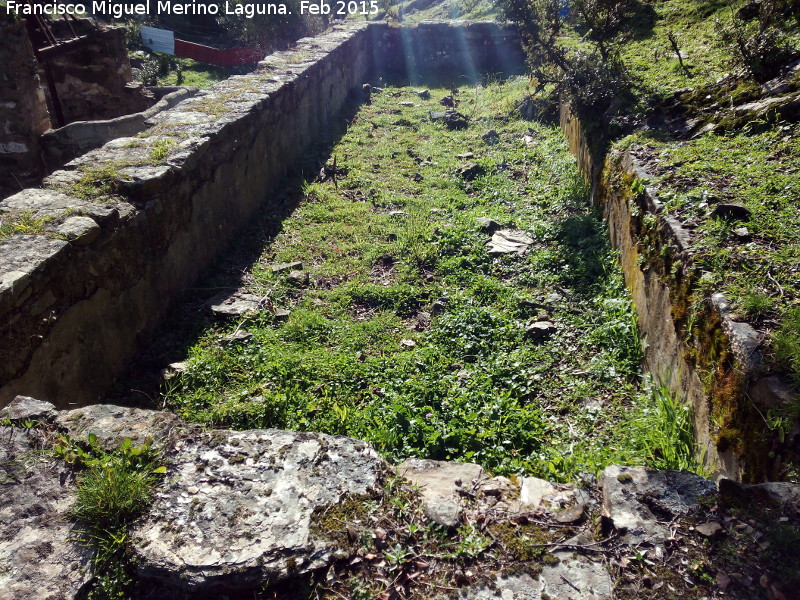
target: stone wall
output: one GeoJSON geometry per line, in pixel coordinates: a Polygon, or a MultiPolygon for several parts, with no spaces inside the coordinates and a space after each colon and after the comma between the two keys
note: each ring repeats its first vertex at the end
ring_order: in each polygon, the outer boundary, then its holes
{"type": "Polygon", "coordinates": [[[733,319],[728,301],[720,294],[712,294],[698,305],[691,293],[701,274],[695,267],[691,250],[691,234],[676,219],[664,214],[656,192],[645,184],[640,191],[632,192],[632,183],[647,181],[648,175],[630,152],[614,152],[607,157],[597,156],[579,121],[567,105],[562,105],[560,117],[562,130],[585,178],[590,183],[594,201],[606,220],[612,245],[619,251],[619,260],[636,309],[643,343],[646,370],[692,407],[698,451],[708,467],[725,476],[739,480],[760,481],[776,478],[780,470],[780,452],[766,428],[763,416],[772,408],[784,405],[793,397],[786,381],[762,368],[761,336],[751,325],[733,319]]]}
{"type": "MultiPolygon", "coordinates": [[[[60,156],[53,167],[53,136],[44,142],[50,161],[45,155],[40,135],[60,123],[51,92],[46,82],[45,65],[38,61],[31,45],[23,20],[13,20],[4,13],[0,18],[0,62],[4,67],[0,77],[0,199],[29,186],[38,185],[46,174],[76,155],[86,151],[90,145],[77,146],[68,144],[54,151],[60,156]]],[[[85,41],[63,55],[47,59],[47,65],[52,75],[64,124],[89,119],[110,119],[147,110],[157,99],[140,84],[132,82],[132,74],[122,28],[98,29],[93,22],[85,19],[75,22],[76,34],[88,36],[85,41]]],[[[65,22],[57,21],[52,24],[56,35],[64,34],[66,39],[72,36],[72,31],[67,31],[65,22]]],[[[111,138],[106,138],[93,146],[100,145],[111,138]]]]}
{"type": "Polygon", "coordinates": [[[411,26],[395,27],[377,27],[373,29],[373,52],[379,57],[381,70],[385,76],[416,84],[432,79],[449,80],[462,84],[466,81],[475,81],[485,75],[517,75],[525,72],[525,56],[522,50],[519,33],[514,27],[500,25],[494,22],[434,22],[430,21],[411,26]]]}
{"type": "Polygon", "coordinates": [[[51,127],[51,123],[44,92],[38,73],[38,65],[28,38],[23,21],[11,21],[4,17],[0,21],[0,62],[3,66],[0,76],[0,198],[31,185],[36,185],[44,175],[44,165],[40,150],[39,135],[51,127]]]}
{"type": "Polygon", "coordinates": [[[133,78],[122,28],[109,28],[102,30],[91,29],[89,41],[68,53],[49,60],[62,109],[65,123],[84,120],[109,119],[145,110],[156,102],[140,85],[131,83],[133,78]]]}
{"type": "Polygon", "coordinates": [[[60,128],[47,131],[40,137],[40,141],[45,165],[48,172],[61,168],[68,162],[116,138],[133,136],[146,129],[149,120],[157,114],[174,106],[184,99],[197,93],[198,89],[194,87],[178,88],[159,99],[157,103],[143,111],[105,120],[77,121],[60,128]]]}

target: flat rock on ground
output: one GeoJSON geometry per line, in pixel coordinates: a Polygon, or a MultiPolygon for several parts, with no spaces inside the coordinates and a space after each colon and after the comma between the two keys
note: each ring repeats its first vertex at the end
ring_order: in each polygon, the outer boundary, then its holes
{"type": "Polygon", "coordinates": [[[0,600],[58,600],[75,598],[91,577],[91,551],[74,540],[76,535],[68,516],[75,499],[74,483],[66,474],[65,464],[58,460],[45,458],[39,449],[36,437],[37,433],[18,428],[0,427],[0,541],[0,600]]]}
{"type": "Polygon", "coordinates": [[[237,291],[233,293],[229,292],[225,292],[216,296],[208,301],[207,305],[213,314],[219,317],[237,317],[252,312],[258,311],[262,303],[262,297],[248,293],[237,291]]]}
{"type": "Polygon", "coordinates": [[[487,250],[489,254],[494,255],[514,253],[523,254],[530,245],[534,243],[534,240],[524,233],[519,231],[503,229],[495,232],[490,240],[487,244],[487,250]]]}
{"type": "Polygon", "coordinates": [[[656,471],[640,468],[609,466],[603,472],[600,482],[603,492],[603,508],[605,515],[611,519],[615,527],[626,532],[626,540],[630,543],[646,542],[658,545],[663,543],[669,536],[668,523],[672,518],[686,514],[697,505],[700,498],[716,493],[716,487],[711,481],[692,473],[684,471],[656,471]]]}
{"type": "Polygon", "coordinates": [[[545,565],[537,577],[526,573],[497,577],[493,584],[468,587],[460,592],[458,600],[545,600],[607,600],[612,597],[613,589],[612,577],[602,563],[593,561],[584,556],[559,553],[559,562],[545,565]]]}
{"type": "Polygon", "coordinates": [[[163,447],[168,444],[171,436],[178,429],[189,426],[172,413],[108,405],[92,405],[83,408],[60,412],[55,420],[55,424],[75,439],[84,440],[90,435],[95,435],[101,447],[107,450],[114,450],[126,437],[136,445],[151,443],[156,447],[163,447]]]}
{"type": "Polygon", "coordinates": [[[484,470],[478,465],[470,463],[457,463],[414,458],[406,460],[396,467],[396,472],[421,488],[425,513],[433,521],[445,527],[453,528],[459,524],[463,510],[463,497],[460,492],[473,493],[484,474],[484,470]]]}
{"type": "Polygon", "coordinates": [[[59,413],[52,404],[26,396],[16,396],[12,403],[0,410],[0,419],[8,419],[12,421],[18,421],[22,422],[28,420],[32,421],[51,420],[59,413]]]}
{"type": "Polygon", "coordinates": [[[166,456],[170,467],[166,482],[159,490],[149,513],[132,532],[133,550],[139,573],[143,578],[160,580],[171,587],[194,590],[222,585],[237,588],[245,588],[323,567],[344,554],[334,543],[312,535],[312,513],[338,503],[346,496],[368,494],[376,490],[384,470],[384,463],[367,444],[349,438],[272,430],[253,430],[244,432],[214,431],[178,441],[166,456]]]}

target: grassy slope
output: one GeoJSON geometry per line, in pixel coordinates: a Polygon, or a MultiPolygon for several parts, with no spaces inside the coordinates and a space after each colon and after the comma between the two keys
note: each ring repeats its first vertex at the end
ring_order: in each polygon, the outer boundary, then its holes
{"type": "Polygon", "coordinates": [[[432,90],[432,100],[421,100],[413,90],[388,88],[360,112],[333,152],[338,166],[349,170],[340,180],[302,184],[304,198],[246,277],[250,290],[268,297],[273,306],[293,309],[286,323],[274,323],[269,310],[243,321],[209,328],[189,351],[189,371],[166,392],[166,403],[184,416],[201,422],[238,427],[275,427],[345,434],[368,440],[392,461],[413,456],[478,462],[494,471],[568,478],[583,470],[596,470],[611,461],[658,463],[647,446],[656,446],[658,403],[648,402],[639,387],[639,353],[634,317],[601,222],[589,212],[586,191],[557,129],[506,117],[526,86],[522,79],[511,84],[459,89],[460,110],[472,118],[469,129],[453,132],[427,118],[447,90],[432,90]],[[536,241],[526,256],[489,257],[484,246],[488,238],[475,221],[483,216],[529,232],[536,241]],[[270,264],[301,260],[312,279],[307,289],[293,287],[284,274],[273,275],[270,264]],[[549,317],[558,329],[551,339],[538,343],[525,335],[526,326],[538,317],[549,317]],[[485,173],[468,185],[456,172],[463,160],[455,155],[470,151],[485,173]],[[253,335],[249,341],[224,345],[221,338],[238,328],[253,335]],[[500,142],[490,146],[480,137],[493,128],[500,142]],[[436,315],[436,299],[442,299],[443,312],[436,315]],[[526,305],[525,301],[547,305],[547,309],[526,305]]]}
{"type": "MultiPolygon", "coordinates": [[[[498,13],[496,3],[490,0],[445,0],[435,2],[429,7],[411,12],[403,11],[403,22],[413,23],[428,20],[457,19],[484,20],[496,18],[498,13]]],[[[399,2],[400,7],[405,7],[414,2],[399,2]]]]}

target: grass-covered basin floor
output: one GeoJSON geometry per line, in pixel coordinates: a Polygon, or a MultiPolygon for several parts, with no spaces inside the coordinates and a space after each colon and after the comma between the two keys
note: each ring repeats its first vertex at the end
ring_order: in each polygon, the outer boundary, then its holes
{"type": "Polygon", "coordinates": [[[302,199],[242,278],[246,290],[263,298],[262,310],[239,319],[210,323],[186,352],[187,371],[166,383],[161,402],[187,419],[205,424],[237,428],[273,427],[347,435],[368,441],[393,463],[411,456],[475,462],[498,474],[532,474],[564,480],[613,462],[672,468],[691,468],[689,424],[685,410],[644,383],[634,314],[603,224],[590,208],[588,193],[557,127],[519,119],[514,108],[526,90],[526,79],[430,91],[430,99],[411,88],[380,88],[358,112],[330,154],[328,176],[291,184],[302,199]],[[492,235],[481,227],[481,217],[493,218],[502,228],[522,231],[534,241],[524,254],[489,255],[486,244],[492,235]],[[444,96],[452,95],[470,125],[455,131],[429,117],[444,96]],[[272,265],[300,261],[310,281],[292,281],[287,270],[274,273],[272,265]],[[535,323],[551,323],[544,335],[530,328],[535,323]],[[288,319],[275,320],[275,309],[290,309],[288,319]],[[245,339],[225,341],[232,332],[245,339]]]}

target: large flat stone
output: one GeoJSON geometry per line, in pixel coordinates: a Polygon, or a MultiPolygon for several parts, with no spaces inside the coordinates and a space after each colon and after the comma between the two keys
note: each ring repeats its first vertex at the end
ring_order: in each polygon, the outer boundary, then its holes
{"type": "Polygon", "coordinates": [[[459,592],[459,600],[541,600],[542,582],[526,573],[514,575],[497,577],[492,585],[471,586],[459,592]]]}
{"type": "Polygon", "coordinates": [[[71,214],[78,213],[90,217],[101,224],[118,217],[117,210],[113,205],[76,198],[48,189],[26,189],[0,202],[0,213],[20,213],[27,212],[37,219],[47,218],[52,219],[71,214]]]}
{"type": "Polygon", "coordinates": [[[601,562],[595,562],[581,555],[565,556],[561,552],[559,562],[553,565],[548,565],[543,568],[540,578],[542,585],[542,594],[549,598],[561,600],[607,600],[612,597],[613,589],[613,583],[610,575],[601,562]]]}
{"type": "Polygon", "coordinates": [[[0,426],[0,536],[0,600],[73,600],[90,580],[92,551],[76,542],[72,523],[68,519],[68,513],[74,502],[74,484],[65,472],[65,465],[58,460],[46,460],[39,450],[35,431],[0,426]]]}
{"type": "Polygon", "coordinates": [[[579,555],[570,556],[562,554],[558,563],[545,565],[537,578],[526,573],[498,577],[489,585],[484,584],[467,587],[459,592],[458,600],[541,600],[545,598],[549,600],[608,600],[612,598],[613,584],[610,574],[602,564],[579,555]]]}
{"type": "Polygon", "coordinates": [[[229,588],[249,588],[323,567],[345,554],[335,543],[312,534],[312,513],[338,503],[346,496],[370,494],[376,489],[384,471],[384,463],[368,445],[348,438],[273,430],[256,430],[247,432],[213,431],[179,441],[167,455],[169,470],[149,512],[133,531],[132,546],[140,576],[185,590],[196,590],[218,586],[229,588]]]}
{"type": "Polygon", "coordinates": [[[171,436],[176,430],[188,426],[173,413],[155,411],[110,405],[92,405],[83,408],[60,412],[56,418],[56,424],[75,439],[84,440],[91,434],[96,436],[101,446],[108,450],[116,448],[126,438],[130,439],[136,446],[151,442],[157,447],[162,447],[168,444],[171,436]]]}
{"type": "Polygon", "coordinates": [[[600,480],[603,493],[603,510],[606,516],[612,519],[615,527],[625,532],[625,539],[630,543],[647,542],[660,545],[670,535],[666,524],[676,516],[685,515],[698,506],[701,497],[717,493],[714,483],[698,475],[685,471],[654,471],[642,468],[632,468],[613,465],[605,469],[600,480]]]}
{"type": "Polygon", "coordinates": [[[9,419],[12,421],[22,421],[29,420],[34,421],[47,420],[51,420],[58,414],[55,406],[48,402],[41,401],[27,396],[16,396],[9,405],[0,410],[0,419],[9,419]]]}

